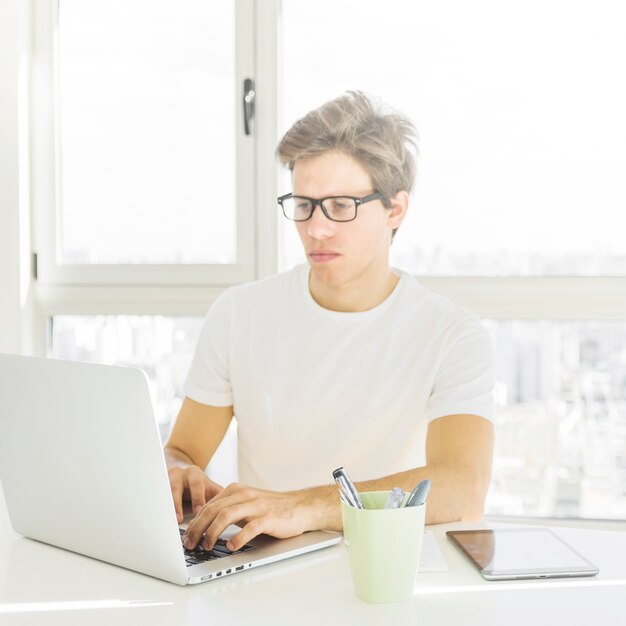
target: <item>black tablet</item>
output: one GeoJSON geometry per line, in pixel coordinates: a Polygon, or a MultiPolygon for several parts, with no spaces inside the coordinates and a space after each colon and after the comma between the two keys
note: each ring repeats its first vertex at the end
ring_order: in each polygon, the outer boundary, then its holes
{"type": "Polygon", "coordinates": [[[521,528],[515,529],[464,530],[448,531],[446,534],[477,568],[483,577],[488,580],[530,579],[542,578],[589,576],[597,575],[599,569],[550,530],[545,528],[521,528]]]}

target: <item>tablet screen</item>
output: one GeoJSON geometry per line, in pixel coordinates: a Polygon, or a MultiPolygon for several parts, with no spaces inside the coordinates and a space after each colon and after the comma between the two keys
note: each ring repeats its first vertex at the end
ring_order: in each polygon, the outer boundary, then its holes
{"type": "Polygon", "coordinates": [[[558,576],[595,575],[598,571],[594,565],[548,529],[496,529],[494,530],[450,531],[446,534],[467,555],[486,578],[526,578],[558,576]]]}

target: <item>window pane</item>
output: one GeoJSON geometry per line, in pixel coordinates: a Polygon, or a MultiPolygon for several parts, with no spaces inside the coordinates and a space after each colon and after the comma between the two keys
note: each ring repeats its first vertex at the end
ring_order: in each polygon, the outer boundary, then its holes
{"type": "MultiPolygon", "coordinates": [[[[313,6],[296,0],[282,0],[283,131],[307,111],[351,88],[370,92],[409,115],[419,128],[421,155],[417,187],[408,216],[392,246],[393,262],[411,271],[434,275],[626,275],[625,190],[621,173],[626,170],[626,116],[626,82],[618,80],[626,50],[623,28],[626,6],[615,0],[602,0],[592,5],[570,2],[565,13],[562,1],[534,0],[518,4],[494,0],[425,2],[362,0],[357,3],[320,0],[313,6]],[[317,41],[323,31],[324,44],[303,46],[303,41],[317,41]]],[[[293,225],[286,223],[285,266],[301,259],[293,225]]],[[[288,179],[279,192],[290,191],[288,179]]]]}
{"type": "Polygon", "coordinates": [[[164,437],[171,421],[176,417],[183,398],[182,388],[190,366],[203,317],[181,317],[106,315],[86,316],[58,315],[53,318],[51,356],[63,359],[137,367],[145,371],[148,376],[157,419],[164,437]]]}
{"type": "Polygon", "coordinates": [[[231,264],[236,262],[234,3],[197,0],[59,0],[59,64],[61,187],[61,263],[99,264],[231,264]]]}
{"type": "MultiPolygon", "coordinates": [[[[561,322],[509,320],[484,322],[494,338],[497,353],[496,418],[496,443],[492,483],[487,502],[488,514],[626,519],[626,323],[561,322]]],[[[64,316],[54,316],[51,357],[136,366],[148,373],[158,421],[164,439],[180,406],[183,386],[203,319],[198,317],[128,316],[64,316]]],[[[208,470],[225,484],[235,478],[236,433],[232,430],[208,470]]]]}
{"type": "Polygon", "coordinates": [[[487,504],[487,513],[498,514],[626,519],[626,323],[531,321],[486,321],[494,338],[497,352],[497,400],[496,441],[492,483],[487,504]]]}
{"type": "MultiPolygon", "coordinates": [[[[56,315],[52,321],[52,347],[50,356],[65,359],[137,367],[145,371],[148,376],[151,394],[161,437],[165,441],[180,408],[184,396],[182,388],[187,375],[204,318],[198,316],[186,317],[110,315],[81,316],[69,315],[56,315]]],[[[206,469],[207,475],[220,484],[225,485],[237,480],[237,444],[236,421],[234,420],[206,469]]]]}

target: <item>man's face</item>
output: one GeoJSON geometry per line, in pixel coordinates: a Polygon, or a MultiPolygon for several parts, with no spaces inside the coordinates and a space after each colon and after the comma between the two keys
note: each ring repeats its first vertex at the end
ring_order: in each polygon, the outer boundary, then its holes
{"type": "MultiPolygon", "coordinates": [[[[389,249],[392,230],[395,226],[389,210],[384,208],[380,200],[375,200],[358,207],[357,218],[353,221],[341,223],[329,220],[318,205],[309,221],[295,223],[311,267],[313,281],[332,287],[347,286],[352,282],[370,274],[374,275],[388,268],[389,249]]],[[[364,197],[374,191],[369,174],[359,162],[347,154],[335,151],[329,151],[318,156],[296,161],[293,170],[293,194],[317,199],[329,196],[344,196],[364,197]]]]}

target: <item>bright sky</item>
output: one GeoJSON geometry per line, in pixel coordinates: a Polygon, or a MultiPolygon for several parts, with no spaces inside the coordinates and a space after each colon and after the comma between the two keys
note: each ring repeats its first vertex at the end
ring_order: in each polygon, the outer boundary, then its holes
{"type": "MultiPolygon", "coordinates": [[[[382,1],[283,0],[283,103],[281,132],[305,112],[348,89],[360,89],[378,96],[413,119],[420,133],[419,177],[410,212],[392,248],[397,261],[410,269],[448,273],[477,273],[484,266],[487,273],[626,273],[626,185],[622,182],[626,164],[626,82],[621,79],[626,43],[622,33],[626,9],[618,0],[591,3],[539,0],[511,4],[497,0],[382,1]]],[[[234,261],[234,123],[238,123],[233,74],[233,14],[230,3],[152,1],[147,19],[144,2],[134,0],[61,0],[61,73],[64,242],[66,250],[83,250],[93,261],[222,262],[234,261]]],[[[292,234],[286,238],[287,265],[297,260],[298,243],[292,234]]],[[[289,181],[280,179],[279,192],[289,191],[289,181]]]]}
{"type": "Polygon", "coordinates": [[[570,2],[549,0],[509,3],[493,0],[384,1],[337,2],[322,0],[306,7],[296,0],[283,0],[284,30],[284,129],[296,118],[347,89],[360,89],[378,96],[413,119],[420,133],[420,175],[410,215],[393,245],[397,256],[409,255],[416,249],[499,256],[502,252],[551,256],[606,252],[626,255],[626,187],[622,181],[626,165],[626,82],[620,79],[626,48],[623,27],[626,9],[621,2],[570,2]]]}
{"type": "Polygon", "coordinates": [[[169,1],[105,0],[60,0],[60,59],[63,220],[64,249],[69,253],[82,250],[92,262],[231,263],[236,260],[234,212],[235,190],[235,133],[234,14],[229,3],[194,0],[169,1]]]}

